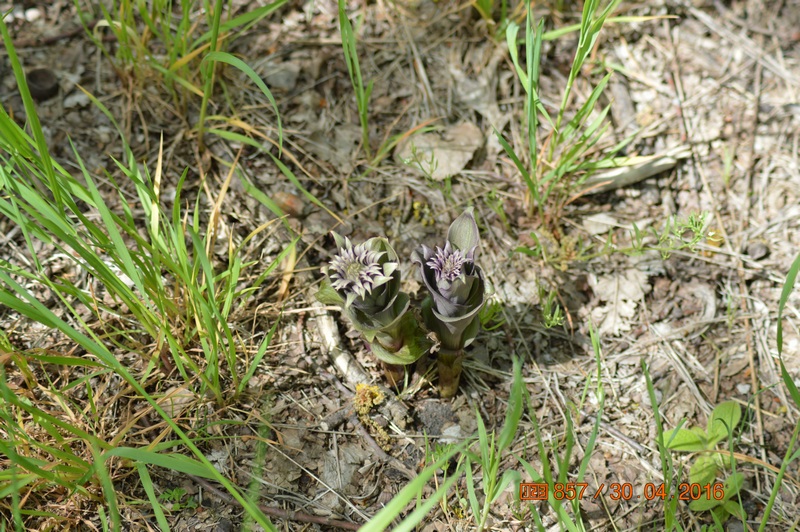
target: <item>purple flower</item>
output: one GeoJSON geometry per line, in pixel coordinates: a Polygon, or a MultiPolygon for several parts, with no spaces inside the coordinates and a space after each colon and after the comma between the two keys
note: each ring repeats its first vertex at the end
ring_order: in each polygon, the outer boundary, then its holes
{"type": "Polygon", "coordinates": [[[478,313],[483,305],[485,297],[485,283],[481,269],[475,263],[479,241],[479,231],[470,207],[451,224],[444,247],[429,248],[424,245],[414,253],[413,260],[419,265],[425,285],[431,296],[431,305],[427,308],[423,308],[423,315],[429,329],[437,333],[444,349],[459,350],[471,343],[477,333],[479,325],[478,313]]]}
{"type": "Polygon", "coordinates": [[[434,271],[437,283],[444,281],[451,282],[462,276],[462,270],[465,260],[465,256],[463,252],[456,249],[452,249],[449,242],[446,242],[444,249],[437,247],[435,252],[432,258],[425,263],[434,271]]]}
{"type": "Polygon", "coordinates": [[[317,294],[317,299],[326,304],[341,305],[343,313],[370,344],[373,354],[385,363],[397,365],[411,364],[428,351],[432,343],[417,322],[413,312],[409,312],[410,300],[409,295],[400,291],[401,280],[397,255],[385,238],[372,238],[361,244],[353,245],[349,239],[333,233],[338,250],[327,269],[328,283],[323,283],[317,294]]]}
{"type": "Polygon", "coordinates": [[[397,269],[397,262],[380,261],[386,256],[386,252],[368,248],[366,243],[353,246],[349,239],[345,238],[338,254],[331,261],[328,275],[331,281],[331,285],[336,291],[344,294],[348,304],[352,304],[358,296],[363,302],[372,294],[374,289],[392,281],[392,275],[397,269]]]}

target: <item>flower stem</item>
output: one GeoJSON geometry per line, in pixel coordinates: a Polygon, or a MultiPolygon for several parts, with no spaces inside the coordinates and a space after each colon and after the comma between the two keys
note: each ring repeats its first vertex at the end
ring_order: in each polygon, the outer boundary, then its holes
{"type": "Polygon", "coordinates": [[[438,360],[439,388],[441,397],[446,398],[453,397],[456,393],[459,385],[462,369],[463,353],[463,349],[453,350],[441,349],[438,353],[438,360]]]}

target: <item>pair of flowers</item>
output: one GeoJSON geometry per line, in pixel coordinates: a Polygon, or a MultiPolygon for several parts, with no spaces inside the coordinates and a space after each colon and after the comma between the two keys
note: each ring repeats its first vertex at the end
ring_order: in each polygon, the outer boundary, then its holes
{"type": "Polygon", "coordinates": [[[475,339],[480,327],[479,313],[485,301],[485,283],[482,270],[476,263],[480,236],[471,207],[450,225],[444,246],[433,249],[423,246],[412,254],[412,259],[419,267],[429,295],[422,304],[422,326],[411,308],[409,295],[400,291],[399,259],[386,238],[373,238],[354,246],[349,239],[333,233],[338,252],[327,268],[328,281],[324,282],[316,297],[325,304],[339,305],[351,323],[368,341],[375,356],[383,362],[387,376],[393,384],[402,379],[405,366],[413,363],[433,348],[434,344],[425,330],[435,333],[438,343],[439,391],[444,398],[455,395],[460,378],[464,349],[475,339]]]}

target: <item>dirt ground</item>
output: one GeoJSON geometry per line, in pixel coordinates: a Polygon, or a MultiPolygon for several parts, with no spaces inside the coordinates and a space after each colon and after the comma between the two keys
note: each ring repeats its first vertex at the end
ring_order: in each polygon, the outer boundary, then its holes
{"type": "MultiPolygon", "coordinates": [[[[656,20],[607,24],[575,91],[579,102],[609,69],[615,71],[607,91],[612,126],[597,153],[634,133],[628,155],[673,155],[664,171],[634,184],[578,198],[562,212],[560,238],[601,247],[610,232],[616,244],[625,245],[632,226],[661,228],[669,216],[709,212],[708,237],[693,251],[679,251],[664,259],[657,251],[634,257],[614,252],[583,261],[567,252],[548,261],[512,251],[533,243],[531,233],[547,239],[537,218],[525,214],[523,181],[492,135],[492,125],[519,145],[523,129],[523,97],[504,43],[487,39],[487,26],[467,2],[418,0],[352,4],[364,77],[375,82],[369,108],[373,144],[431,121],[461,140],[477,129],[479,142],[464,141],[468,155],[450,180],[431,180],[393,153],[366,173],[357,111],[340,44],[335,1],[291,2],[230,45],[229,50],[250,64],[275,94],[285,129],[284,160],[308,190],[345,223],[306,200],[264,153],[246,147],[239,162],[243,174],[290,213],[290,226],[301,238],[295,262],[235,318],[242,334],[262,334],[283,311],[275,342],[250,384],[249,401],[221,409],[199,404],[187,426],[203,425],[210,435],[202,450],[240,487],[259,481],[262,504],[323,518],[320,525],[272,516],[284,530],[333,529],[333,519],[362,524],[396,494],[426,463],[426,449],[474,434],[477,410],[490,428],[502,426],[508,398],[512,357],[523,357],[525,382],[546,441],[560,453],[568,414],[578,437],[573,465],[578,467],[599,406],[585,390],[588,377],[597,373],[588,333],[590,321],[599,327],[602,344],[602,381],[607,397],[599,437],[588,471],[589,487],[629,482],[635,491],[663,480],[654,419],[641,362],[649,365],[665,427],[704,425],[715,404],[738,401],[748,413],[736,449],[745,478],[742,503],[750,526],[757,528],[799,412],[781,384],[775,339],[777,302],[785,275],[800,246],[800,63],[800,3],[796,0],[622,3],[617,14],[665,16],[656,20]],[[385,384],[380,367],[336,311],[314,301],[320,268],[333,253],[332,228],[358,241],[385,234],[403,258],[420,244],[437,244],[450,222],[468,205],[474,205],[482,232],[482,263],[506,322],[480,334],[466,361],[460,392],[453,401],[440,399],[422,361],[407,388],[372,413],[367,426],[351,413],[357,381],[385,384]],[[548,329],[542,325],[539,285],[555,289],[568,314],[564,326],[548,329]],[[257,435],[270,443],[266,457],[256,455],[257,435]]],[[[48,67],[59,75],[60,94],[38,105],[51,149],[61,163],[75,169],[68,138],[73,141],[91,172],[114,171],[110,157],[122,153],[113,126],[76,87],[78,83],[99,98],[118,118],[138,158],[153,163],[162,134],[166,153],[165,191],[189,168],[185,194],[210,209],[202,187],[219,188],[240,145],[213,137],[205,154],[196,153],[196,110],[174,114],[161,102],[156,85],[136,86],[116,73],[79,28],[71,1],[39,7],[41,17],[10,24],[25,68],[48,67]]],[[[173,530],[236,530],[241,524],[241,510],[212,486],[153,468],[151,474],[160,490],[182,487],[199,507],[173,511],[173,530]]],[[[585,498],[580,507],[593,530],[660,530],[664,510],[660,502],[585,498]]],[[[227,260],[227,239],[238,242],[274,216],[235,178],[223,204],[216,261],[227,260]]],[[[234,69],[223,75],[239,119],[275,139],[275,118],[260,92],[234,69]]],[[[541,84],[543,105],[554,108],[560,101],[577,38],[575,33],[545,43],[541,84]]],[[[466,479],[460,480],[445,509],[437,505],[422,530],[468,530],[474,526],[466,500],[466,479]]],[[[798,469],[792,462],[767,530],[788,530],[798,517],[798,469]]],[[[491,509],[494,530],[532,530],[533,523],[510,489],[491,509]]],[[[791,375],[800,380],[797,297],[792,297],[785,327],[784,359],[791,375]]],[[[45,347],[42,332],[1,311],[0,317],[17,349],[45,347]]],[[[268,264],[292,238],[280,227],[246,248],[247,257],[268,264]]],[[[0,63],[0,102],[16,116],[25,116],[5,52],[0,63]]],[[[535,6],[553,28],[579,21],[580,5],[570,2],[535,6]]],[[[539,467],[541,463],[529,419],[524,417],[514,452],[539,467]]],[[[0,219],[4,256],[13,259],[23,239],[0,219]]],[[[678,513],[689,531],[711,520],[682,504],[678,513]]],[[[146,508],[126,505],[132,529],[147,530],[146,508]]],[[[405,290],[422,298],[417,273],[408,266],[403,272],[405,290]]],[[[121,476],[116,486],[132,500],[144,497],[133,481],[121,476]]],[[[547,524],[556,523],[546,506],[536,506],[547,524]]],[[[233,0],[234,12],[257,4],[233,0]]],[[[510,455],[503,466],[523,470],[510,455]]],[[[165,378],[160,391],[176,384],[165,378]]],[[[728,530],[742,530],[733,518],[728,530]]]]}

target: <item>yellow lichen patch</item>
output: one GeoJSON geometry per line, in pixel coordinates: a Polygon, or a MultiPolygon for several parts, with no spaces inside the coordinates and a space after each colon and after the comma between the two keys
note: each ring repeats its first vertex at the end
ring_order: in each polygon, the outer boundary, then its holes
{"type": "Polygon", "coordinates": [[[391,440],[388,434],[384,428],[374,420],[368,416],[373,407],[379,405],[385,400],[385,396],[378,386],[363,384],[357,384],[354,400],[354,409],[360,421],[367,429],[375,440],[378,445],[387,452],[391,450],[391,440]]]}
{"type": "Polygon", "coordinates": [[[392,450],[391,439],[387,431],[375,421],[371,419],[363,417],[361,419],[363,424],[367,427],[373,438],[376,442],[384,451],[389,452],[392,450]]]}
{"type": "Polygon", "coordinates": [[[433,215],[430,208],[429,204],[418,201],[412,202],[413,217],[415,220],[420,222],[423,227],[432,226],[435,222],[433,215]]]}
{"type": "Polygon", "coordinates": [[[360,416],[366,416],[374,406],[381,404],[386,399],[383,393],[377,386],[358,383],[356,386],[356,393],[354,399],[354,405],[356,413],[360,416]]]}

